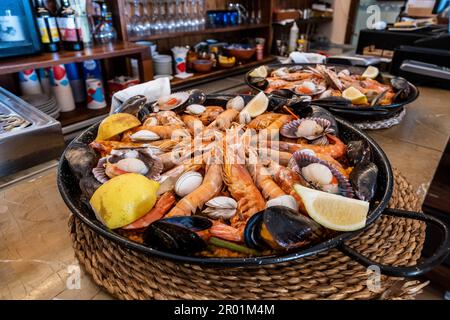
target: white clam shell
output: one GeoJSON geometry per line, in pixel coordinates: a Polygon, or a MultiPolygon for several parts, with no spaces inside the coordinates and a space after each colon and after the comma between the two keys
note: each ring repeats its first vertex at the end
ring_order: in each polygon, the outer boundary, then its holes
{"type": "Polygon", "coordinates": [[[320,94],[318,98],[321,99],[323,99],[328,98],[332,96],[332,91],[334,90],[329,89],[327,90],[326,90],[321,94],[320,94]]]}
{"type": "Polygon", "coordinates": [[[241,111],[239,115],[239,123],[242,124],[247,124],[251,122],[251,117],[249,113],[245,111],[241,111]]]}
{"type": "Polygon", "coordinates": [[[136,173],[144,175],[148,173],[148,168],[142,160],[134,158],[126,158],[119,161],[115,164],[118,169],[131,173],[136,173]]]}
{"type": "Polygon", "coordinates": [[[238,111],[240,111],[245,107],[245,103],[244,99],[240,96],[236,96],[228,101],[226,105],[226,108],[229,109],[234,109],[238,111]]]}
{"type": "Polygon", "coordinates": [[[153,141],[161,139],[159,138],[161,137],[157,134],[151,131],[147,130],[140,130],[130,136],[130,138],[134,141],[153,141]]]}
{"type": "Polygon", "coordinates": [[[146,118],[143,124],[145,126],[154,126],[158,125],[158,119],[155,117],[154,116],[146,118]]]}
{"type": "Polygon", "coordinates": [[[321,185],[325,185],[330,184],[333,178],[333,175],[330,169],[326,166],[322,164],[318,163],[313,163],[306,166],[301,169],[303,177],[310,182],[317,183],[321,185]]]}
{"type": "Polygon", "coordinates": [[[293,196],[289,195],[284,195],[270,200],[266,202],[266,207],[277,206],[284,206],[292,209],[296,211],[298,211],[298,204],[293,196]]]}
{"type": "Polygon", "coordinates": [[[175,185],[175,191],[178,196],[183,197],[187,195],[192,192],[202,184],[203,180],[203,178],[201,174],[197,172],[193,171],[188,171],[180,176],[176,182],[175,185]]]}
{"type": "Polygon", "coordinates": [[[232,198],[223,196],[219,196],[212,199],[204,204],[208,207],[202,212],[205,214],[214,219],[229,219],[235,215],[237,207],[237,202],[232,198]]]}
{"type": "Polygon", "coordinates": [[[187,105],[185,112],[194,115],[200,115],[205,112],[206,108],[202,105],[198,104],[193,104],[188,106],[187,105]]]}
{"type": "Polygon", "coordinates": [[[219,196],[212,199],[205,203],[207,204],[204,205],[211,207],[219,208],[224,209],[236,209],[237,207],[237,202],[232,198],[223,196],[219,196]]]}

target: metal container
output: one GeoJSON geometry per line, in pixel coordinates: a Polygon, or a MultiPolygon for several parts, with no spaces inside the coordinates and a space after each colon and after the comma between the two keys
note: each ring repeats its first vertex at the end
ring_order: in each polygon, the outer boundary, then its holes
{"type": "Polygon", "coordinates": [[[60,123],[11,93],[0,87],[0,177],[6,176],[26,168],[57,158],[61,153],[64,147],[64,142],[60,123]]]}

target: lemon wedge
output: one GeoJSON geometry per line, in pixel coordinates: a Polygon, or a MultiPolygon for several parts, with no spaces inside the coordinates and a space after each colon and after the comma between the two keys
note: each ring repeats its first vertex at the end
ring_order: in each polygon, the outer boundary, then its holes
{"type": "Polygon", "coordinates": [[[374,79],[378,76],[379,72],[379,69],[375,67],[371,66],[369,66],[364,72],[362,75],[362,77],[367,78],[374,79]]]}
{"type": "Polygon", "coordinates": [[[141,122],[134,116],[130,114],[124,113],[117,113],[109,116],[104,119],[100,124],[98,131],[97,136],[95,140],[98,141],[106,140],[135,127],[141,125],[141,122]]]}
{"type": "Polygon", "coordinates": [[[268,76],[268,72],[266,67],[265,66],[261,66],[257,68],[250,72],[249,76],[253,77],[257,77],[266,78],[268,76]]]}
{"type": "Polygon", "coordinates": [[[311,218],[321,225],[332,230],[341,231],[354,231],[365,227],[367,216],[369,209],[369,202],[349,198],[312,189],[307,188],[297,184],[298,185],[294,185],[294,189],[301,197],[307,212],[311,218]]]}
{"type": "Polygon", "coordinates": [[[368,102],[367,97],[357,89],[353,87],[350,87],[348,88],[342,92],[342,97],[349,100],[354,104],[356,105],[360,105],[367,104],[368,102]]]}
{"type": "Polygon", "coordinates": [[[253,118],[258,116],[264,113],[267,109],[269,103],[269,99],[267,97],[264,92],[260,92],[247,104],[241,112],[243,112],[247,114],[251,117],[253,118]]]}
{"type": "Polygon", "coordinates": [[[90,200],[91,206],[98,220],[111,229],[119,228],[129,224],[137,220],[150,211],[156,202],[156,193],[159,187],[159,183],[139,174],[132,173],[123,174],[113,178],[102,185],[96,190],[90,200]]]}

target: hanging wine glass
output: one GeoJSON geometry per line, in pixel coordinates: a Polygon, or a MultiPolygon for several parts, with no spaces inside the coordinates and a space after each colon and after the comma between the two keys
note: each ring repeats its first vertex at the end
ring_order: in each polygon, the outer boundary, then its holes
{"type": "Polygon", "coordinates": [[[148,0],[141,0],[142,8],[142,12],[141,23],[143,27],[143,33],[146,37],[147,36],[151,35],[151,21],[149,17],[147,9],[148,5],[148,0]]]}
{"type": "Polygon", "coordinates": [[[198,14],[197,11],[196,0],[191,0],[191,22],[192,30],[198,30],[199,26],[198,14]]]}
{"type": "Polygon", "coordinates": [[[199,24],[199,29],[204,29],[205,27],[206,21],[205,14],[205,1],[203,0],[197,0],[197,8],[199,24]]]}
{"type": "Polygon", "coordinates": [[[132,31],[133,36],[141,37],[145,35],[144,31],[145,29],[141,19],[139,7],[139,0],[134,0],[133,3],[134,10],[134,14],[131,19],[132,31]]]}
{"type": "Polygon", "coordinates": [[[189,31],[191,29],[192,25],[190,19],[190,1],[188,0],[184,0],[183,3],[182,8],[183,6],[183,28],[185,31],[189,31]]]}
{"type": "Polygon", "coordinates": [[[174,32],[176,28],[175,15],[175,2],[171,0],[166,0],[167,12],[168,12],[167,17],[167,28],[168,32],[174,32]]]}

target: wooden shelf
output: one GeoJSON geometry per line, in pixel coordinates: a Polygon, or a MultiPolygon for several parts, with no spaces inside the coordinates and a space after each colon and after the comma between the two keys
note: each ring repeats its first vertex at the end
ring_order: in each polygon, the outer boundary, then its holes
{"type": "MultiPolygon", "coordinates": [[[[296,21],[298,25],[316,24],[323,23],[331,22],[334,19],[331,17],[311,17],[313,18],[303,19],[297,19],[296,21]]],[[[272,23],[274,24],[281,25],[281,23],[276,21],[272,23]]],[[[290,26],[292,25],[290,24],[286,24],[290,26]]]]}
{"type": "Polygon", "coordinates": [[[178,90],[184,87],[187,87],[194,84],[198,84],[216,79],[221,78],[235,74],[244,72],[254,67],[272,62],[277,59],[273,56],[266,56],[263,60],[257,61],[252,61],[236,66],[232,68],[220,68],[207,73],[194,73],[194,76],[186,79],[179,79],[175,77],[171,82],[172,88],[178,90]]]}
{"type": "Polygon", "coordinates": [[[55,65],[64,64],[75,62],[80,62],[92,59],[102,59],[128,55],[149,55],[148,47],[142,46],[127,42],[118,42],[113,44],[101,45],[96,45],[90,48],[86,48],[80,51],[61,51],[53,53],[43,53],[36,55],[21,57],[17,57],[0,60],[0,74],[5,74],[17,72],[37,67],[41,68],[50,67],[55,65]]]}
{"type": "Polygon", "coordinates": [[[57,119],[61,124],[63,128],[73,124],[77,123],[97,117],[105,115],[109,113],[110,108],[108,105],[104,108],[96,110],[92,110],[78,104],[74,111],[66,112],[61,112],[59,118],[57,119]]]}
{"type": "Polygon", "coordinates": [[[136,41],[145,40],[147,41],[164,39],[180,37],[195,35],[209,34],[222,33],[233,32],[245,30],[252,30],[256,29],[267,28],[271,26],[268,24],[251,24],[247,25],[240,25],[231,27],[213,28],[207,28],[200,30],[169,33],[148,36],[146,37],[129,37],[129,41],[136,41]]]}

